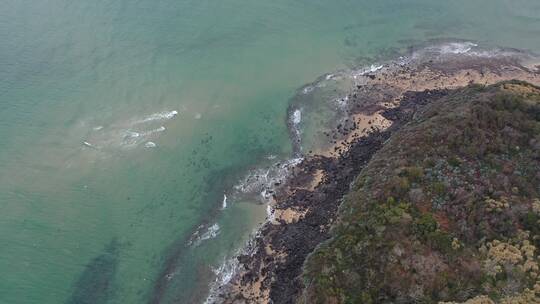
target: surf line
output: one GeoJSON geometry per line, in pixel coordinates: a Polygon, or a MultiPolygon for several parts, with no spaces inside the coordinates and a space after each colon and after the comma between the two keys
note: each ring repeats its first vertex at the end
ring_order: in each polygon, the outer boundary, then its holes
{"type": "Polygon", "coordinates": [[[97,150],[98,148],[92,144],[86,141],[83,141],[82,145],[83,144],[85,146],[90,148],[95,149],[97,150]]]}
{"type": "Polygon", "coordinates": [[[222,203],[222,210],[226,209],[227,207],[227,196],[224,192],[222,203]]]}

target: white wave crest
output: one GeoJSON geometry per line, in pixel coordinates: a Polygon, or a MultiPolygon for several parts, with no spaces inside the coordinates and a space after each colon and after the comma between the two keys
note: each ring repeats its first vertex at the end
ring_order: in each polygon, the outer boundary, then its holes
{"type": "Polygon", "coordinates": [[[148,141],[150,142],[145,143],[144,147],[145,146],[147,148],[153,148],[157,146],[154,142],[148,141]]]}
{"type": "Polygon", "coordinates": [[[251,256],[254,254],[257,247],[255,242],[256,242],[257,237],[260,237],[260,229],[256,228],[251,234],[251,235],[244,245],[235,250],[233,254],[228,257],[224,257],[222,263],[216,268],[211,268],[215,275],[214,279],[210,284],[210,288],[209,293],[204,303],[205,304],[213,304],[222,303],[223,300],[220,296],[221,288],[225,286],[231,282],[240,269],[241,266],[237,257],[241,255],[247,255],[251,256]]]}
{"type": "Polygon", "coordinates": [[[210,284],[210,290],[209,294],[203,304],[212,304],[221,303],[217,296],[219,287],[224,286],[230,282],[233,278],[239,266],[239,261],[235,258],[231,258],[225,260],[221,263],[219,267],[212,269],[215,277],[214,281],[210,284]]]}
{"type": "Polygon", "coordinates": [[[90,148],[94,148],[96,147],[92,144],[86,141],[83,141],[83,145],[90,148]]]}
{"type": "Polygon", "coordinates": [[[297,125],[300,124],[302,117],[302,113],[300,109],[297,109],[293,112],[292,119],[293,124],[297,125]]]}
{"type": "Polygon", "coordinates": [[[220,233],[220,226],[216,223],[209,227],[208,227],[204,233],[201,233],[203,227],[205,226],[200,226],[198,230],[194,233],[188,243],[189,246],[198,247],[203,241],[214,238],[220,233]]]}
{"type": "Polygon", "coordinates": [[[136,121],[135,124],[145,123],[153,121],[164,120],[172,119],[173,118],[178,115],[178,111],[174,110],[170,111],[166,111],[162,112],[154,113],[146,117],[141,120],[136,121]]]}
{"type": "Polygon", "coordinates": [[[222,206],[222,210],[226,209],[227,207],[227,198],[226,194],[223,195],[222,206]]]}
{"type": "Polygon", "coordinates": [[[304,160],[302,158],[294,158],[282,163],[278,163],[268,168],[255,170],[249,173],[238,185],[234,186],[235,190],[243,194],[258,194],[263,201],[267,201],[272,197],[276,184],[279,185],[285,182],[290,175],[292,169],[304,160]]]}
{"type": "Polygon", "coordinates": [[[383,65],[377,65],[379,66],[373,65],[372,64],[366,72],[370,72],[372,73],[382,69],[383,67],[383,65]]]}
{"type": "Polygon", "coordinates": [[[449,42],[445,43],[429,46],[414,51],[409,59],[415,61],[417,60],[424,61],[427,59],[439,58],[440,57],[458,55],[469,55],[476,56],[475,52],[478,45],[472,42],[449,42]]]}
{"type": "Polygon", "coordinates": [[[266,209],[267,217],[267,221],[272,222],[275,220],[275,214],[274,209],[271,204],[268,204],[266,209]]]}
{"type": "Polygon", "coordinates": [[[307,86],[302,89],[302,93],[304,94],[308,94],[314,90],[314,87],[310,85],[308,86],[307,86]]]}
{"type": "Polygon", "coordinates": [[[376,72],[380,70],[385,66],[383,65],[377,65],[373,64],[368,67],[365,67],[358,70],[352,72],[352,75],[354,79],[355,79],[360,76],[364,76],[368,74],[376,72]]]}
{"type": "Polygon", "coordinates": [[[220,227],[216,222],[214,225],[210,226],[206,232],[202,235],[201,234],[200,240],[203,241],[212,238],[216,237],[219,233],[220,231],[220,227]]]}
{"type": "Polygon", "coordinates": [[[163,126],[159,126],[161,127],[151,130],[142,132],[141,135],[144,136],[153,135],[151,134],[162,132],[166,130],[167,129],[163,126]]]}
{"type": "Polygon", "coordinates": [[[451,43],[445,44],[441,46],[440,47],[440,53],[445,54],[463,54],[467,53],[473,49],[473,48],[478,46],[477,44],[470,42],[453,42],[451,43]]]}
{"type": "Polygon", "coordinates": [[[141,134],[138,132],[128,130],[128,131],[125,132],[125,138],[136,138],[140,137],[141,134]]]}
{"type": "Polygon", "coordinates": [[[347,95],[345,96],[344,97],[335,99],[336,104],[340,107],[344,107],[347,106],[349,100],[349,96],[347,95]]]}

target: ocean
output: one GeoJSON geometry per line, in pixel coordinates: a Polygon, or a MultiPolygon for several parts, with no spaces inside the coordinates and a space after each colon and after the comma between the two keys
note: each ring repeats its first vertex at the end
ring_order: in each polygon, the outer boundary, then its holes
{"type": "MultiPolygon", "coordinates": [[[[0,278],[0,304],[99,303],[204,303],[211,285],[227,279],[229,261],[266,217],[265,199],[271,186],[303,152],[291,142],[290,124],[302,124],[310,146],[318,140],[308,137],[324,115],[312,115],[310,122],[299,112],[289,113],[290,105],[318,79],[336,71],[375,67],[383,61],[405,54],[411,47],[453,41],[489,47],[515,48],[540,53],[540,2],[536,0],[464,0],[444,1],[422,0],[332,0],[219,1],[161,0],[54,0],[44,1],[2,0],[0,11],[0,278]]],[[[330,97],[320,94],[321,103],[330,97]]]]}

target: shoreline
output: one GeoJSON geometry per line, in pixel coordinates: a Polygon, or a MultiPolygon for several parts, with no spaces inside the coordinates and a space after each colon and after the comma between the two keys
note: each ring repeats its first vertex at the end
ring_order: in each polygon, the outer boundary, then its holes
{"type": "MultiPolygon", "coordinates": [[[[237,263],[235,272],[223,285],[214,287],[206,303],[290,303],[299,296],[303,286],[300,278],[303,262],[316,246],[329,238],[329,232],[337,214],[341,200],[349,190],[349,186],[375,153],[380,149],[395,131],[408,122],[421,107],[434,98],[447,95],[454,89],[470,85],[486,85],[512,79],[521,80],[540,85],[540,70],[537,65],[526,67],[521,64],[521,53],[516,52],[511,56],[501,55],[487,56],[485,51],[472,51],[476,45],[464,43],[465,48],[457,48],[455,44],[450,43],[451,48],[449,52],[431,55],[432,47],[427,47],[407,58],[403,57],[380,66],[374,66],[354,75],[355,88],[346,96],[348,102],[344,124],[340,124],[331,131],[328,142],[318,149],[307,154],[300,163],[292,167],[291,177],[276,185],[269,208],[269,216],[249,243],[235,259],[237,263]]],[[[295,157],[301,154],[301,138],[290,118],[288,122],[294,147],[296,143],[295,157]]],[[[290,117],[293,110],[288,111],[290,117]]]]}

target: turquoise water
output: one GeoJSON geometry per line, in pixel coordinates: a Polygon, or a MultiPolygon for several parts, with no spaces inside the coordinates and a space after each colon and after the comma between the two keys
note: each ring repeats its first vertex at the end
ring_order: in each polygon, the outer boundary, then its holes
{"type": "Polygon", "coordinates": [[[302,0],[250,1],[234,0],[212,1],[161,0],[39,1],[3,0],[0,12],[0,278],[0,303],[196,303],[204,300],[216,268],[241,245],[264,216],[264,206],[231,197],[225,210],[221,210],[224,193],[229,193],[249,171],[268,162],[271,154],[279,160],[290,157],[291,148],[285,122],[288,104],[296,89],[325,73],[389,58],[410,46],[434,39],[469,39],[485,46],[513,47],[540,52],[540,2],[533,0],[507,1],[502,0],[448,1],[417,0],[405,1],[337,1],[302,0]],[[197,230],[206,237],[192,238],[197,230]],[[220,228],[211,234],[215,223],[220,228]]]}

